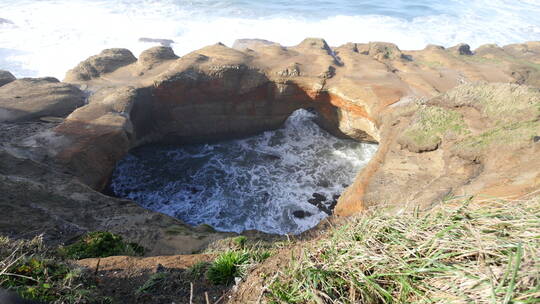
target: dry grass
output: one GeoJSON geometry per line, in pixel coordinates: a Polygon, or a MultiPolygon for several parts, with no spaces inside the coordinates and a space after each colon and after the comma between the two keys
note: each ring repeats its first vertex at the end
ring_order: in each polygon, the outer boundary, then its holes
{"type": "Polygon", "coordinates": [[[267,293],[269,303],[538,303],[540,296],[540,194],[518,200],[489,199],[482,201],[459,198],[445,201],[437,208],[426,213],[413,212],[397,215],[391,215],[380,210],[354,218],[346,225],[336,229],[329,236],[306,248],[298,259],[293,259],[288,269],[282,271],[272,283],[267,293]]]}
{"type": "Polygon", "coordinates": [[[488,83],[472,83],[459,86],[449,91],[442,95],[442,100],[444,100],[446,106],[455,106],[453,107],[468,106],[473,107],[479,110],[484,116],[488,118],[496,124],[511,123],[533,120],[537,118],[540,114],[540,89],[514,84],[488,83]]]}
{"type": "Polygon", "coordinates": [[[400,144],[415,152],[428,151],[436,149],[441,142],[443,136],[447,133],[451,132],[455,134],[469,133],[462,116],[457,112],[453,110],[435,106],[430,106],[422,105],[415,114],[411,124],[400,136],[398,140],[400,144]]]}

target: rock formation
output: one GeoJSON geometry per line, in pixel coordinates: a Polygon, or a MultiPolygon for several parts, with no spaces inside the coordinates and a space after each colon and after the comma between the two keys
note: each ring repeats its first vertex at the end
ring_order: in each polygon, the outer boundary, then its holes
{"type": "Polygon", "coordinates": [[[83,92],[73,85],[61,83],[55,78],[24,78],[22,79],[14,80],[0,87],[0,122],[21,122],[33,120],[43,117],[51,116],[58,117],[65,117],[78,107],[83,106],[85,98],[83,92]]]}
{"type": "MultiPolygon", "coordinates": [[[[87,204],[87,216],[69,221],[77,229],[109,228],[154,248],[158,242],[172,252],[182,246],[164,237],[164,225],[179,225],[175,220],[142,209],[131,203],[106,197],[90,189],[103,190],[116,163],[132,148],[149,143],[193,143],[245,136],[280,127],[292,112],[300,108],[310,108],[317,112],[319,125],[335,135],[381,144],[375,157],[340,198],[335,210],[341,216],[358,212],[370,204],[387,203],[396,206],[427,206],[449,195],[487,194],[492,195],[511,195],[540,188],[537,155],[540,148],[533,138],[539,135],[540,42],[531,42],[500,47],[491,44],[471,51],[469,46],[462,44],[449,49],[431,45],[420,51],[402,51],[394,44],[378,42],[366,44],[351,43],[331,48],[324,40],[310,38],[291,48],[260,40],[241,40],[232,49],[219,43],[177,58],[169,47],[157,47],[144,52],[137,60],[129,51],[122,49],[107,50],[82,62],[66,74],[65,82],[56,86],[80,86],[90,94],[87,104],[76,109],[61,122],[34,124],[33,130],[24,130],[12,124],[2,136],[12,136],[3,145],[3,160],[13,156],[22,166],[8,170],[0,166],[0,176],[14,184],[4,190],[14,197],[6,206],[20,200],[35,203],[18,195],[27,194],[9,189],[27,189],[41,172],[60,174],[58,185],[51,188],[53,178],[41,181],[41,186],[60,196],[55,204],[59,209],[44,208],[56,219],[65,224],[66,204],[82,208],[87,204]],[[30,168],[25,184],[12,178],[25,168],[30,168]],[[141,231],[158,226],[157,232],[147,236],[141,231]],[[70,196],[62,186],[80,189],[70,196]],[[99,213],[105,208],[117,216],[99,213]]],[[[12,93],[16,82],[0,88],[12,93]]],[[[63,116],[64,111],[45,113],[49,116],[63,116]]],[[[60,225],[52,220],[42,224],[60,225]]],[[[41,111],[32,117],[46,116],[41,111]]],[[[0,231],[9,229],[6,223],[0,231]]],[[[36,94],[44,94],[35,87],[36,94]]],[[[30,107],[26,112],[35,113],[30,107]]]]}
{"type": "Polygon", "coordinates": [[[12,75],[9,71],[1,70],[0,71],[0,87],[6,84],[15,80],[16,79],[13,74],[12,75]]]}

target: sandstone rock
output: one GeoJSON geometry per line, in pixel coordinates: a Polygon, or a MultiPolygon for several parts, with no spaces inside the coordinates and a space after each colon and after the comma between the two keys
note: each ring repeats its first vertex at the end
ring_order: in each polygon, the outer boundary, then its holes
{"type": "Polygon", "coordinates": [[[45,243],[54,246],[68,242],[89,231],[110,231],[121,235],[131,242],[136,242],[149,250],[146,254],[153,255],[187,254],[202,250],[211,243],[224,238],[234,236],[234,234],[217,232],[197,232],[177,219],[147,210],[130,201],[113,198],[103,195],[76,181],[72,176],[58,172],[53,168],[28,159],[15,156],[0,146],[0,209],[5,213],[0,219],[0,233],[16,238],[30,238],[43,233],[45,243]],[[183,233],[176,233],[180,228],[183,233]]]}
{"type": "Polygon", "coordinates": [[[137,61],[134,55],[129,50],[117,48],[115,49],[106,49],[99,54],[91,57],[81,62],[78,66],[73,69],[68,71],[64,81],[69,82],[75,82],[86,81],[100,76],[104,74],[112,72],[117,69],[137,61]]]}
{"type": "Polygon", "coordinates": [[[15,76],[10,73],[9,71],[1,70],[0,71],[0,87],[6,84],[15,80],[16,80],[15,76]]]}
{"type": "Polygon", "coordinates": [[[178,59],[179,57],[175,55],[171,47],[157,46],[144,51],[140,55],[138,60],[138,64],[145,69],[151,69],[155,65],[164,62],[164,61],[178,59]]]}
{"type": "Polygon", "coordinates": [[[239,50],[254,49],[258,49],[256,48],[263,46],[261,47],[272,45],[278,45],[277,43],[270,41],[262,39],[238,39],[233,42],[232,48],[239,50]]]}
{"type": "Polygon", "coordinates": [[[537,190],[540,185],[536,179],[540,161],[535,155],[537,151],[531,146],[532,140],[540,130],[540,90],[532,87],[498,83],[494,84],[468,84],[457,87],[426,102],[398,107],[383,118],[381,129],[383,140],[375,157],[339,199],[335,212],[342,215],[351,214],[371,205],[383,201],[399,209],[421,207],[426,208],[447,196],[480,194],[492,196],[523,195],[537,190]],[[429,144],[436,144],[436,149],[427,148],[429,144]],[[414,144],[404,146],[403,140],[414,144]]]}
{"type": "Polygon", "coordinates": [[[430,44],[426,46],[424,50],[428,51],[437,50],[442,51],[440,50],[444,51],[445,49],[445,47],[438,45],[430,44]]]}
{"type": "Polygon", "coordinates": [[[303,51],[310,51],[312,50],[319,51],[321,50],[327,53],[332,53],[331,49],[325,40],[320,38],[306,38],[298,45],[294,48],[303,51]]]}
{"type": "Polygon", "coordinates": [[[361,54],[368,55],[378,60],[386,60],[390,59],[393,60],[397,59],[401,59],[403,55],[400,49],[395,44],[382,42],[370,42],[369,44],[360,46],[358,50],[361,54]]]}
{"type": "MultiPolygon", "coordinates": [[[[123,71],[82,83],[92,90],[98,90],[90,100],[90,105],[75,112],[55,131],[60,136],[78,144],[57,149],[52,159],[69,165],[71,172],[93,187],[102,189],[115,162],[132,147],[151,142],[184,143],[202,142],[244,136],[279,127],[294,110],[301,108],[311,108],[318,114],[317,123],[337,136],[346,136],[359,140],[374,142],[381,140],[382,113],[394,104],[406,103],[410,96],[428,97],[456,86],[464,77],[469,80],[496,81],[517,79],[510,76],[509,65],[489,66],[459,59],[449,50],[439,47],[429,47],[424,50],[404,53],[392,43],[348,44],[332,50],[323,39],[308,38],[296,46],[287,48],[256,40],[243,42],[252,44],[253,50],[244,52],[218,44],[206,47],[160,67],[160,71],[137,76],[128,72],[138,69],[145,56],[137,64],[126,66],[123,71]],[[134,93],[117,99],[116,90],[126,90],[132,84],[134,93]],[[84,159],[105,159],[98,164],[86,165],[84,159]],[[100,143],[88,149],[93,137],[100,143]],[[79,153],[88,154],[81,158],[79,153]],[[100,90],[103,86],[112,88],[100,90]],[[116,141],[122,144],[111,145],[116,141]]],[[[436,151],[445,140],[439,133],[429,134],[420,141],[414,136],[425,133],[410,129],[409,133],[400,135],[398,141],[402,147],[412,152],[436,151]]],[[[159,47],[152,50],[165,53],[167,58],[173,58],[169,49],[159,47]]],[[[527,83],[535,78],[525,78],[519,83],[527,83]]],[[[505,52],[501,60],[510,60],[505,52]]],[[[423,119],[417,114],[415,120],[423,119]]]]}
{"type": "Polygon", "coordinates": [[[60,82],[53,78],[23,78],[11,82],[1,87],[0,88],[0,122],[20,122],[38,119],[44,116],[66,116],[84,103],[84,93],[72,85],[60,82]]]}
{"type": "MultiPolygon", "coordinates": [[[[18,134],[2,144],[10,155],[22,161],[2,155],[0,161],[1,192],[9,195],[0,197],[1,209],[14,217],[28,219],[16,227],[0,223],[0,230],[22,235],[28,230],[44,231],[60,240],[93,229],[107,229],[119,232],[165,252],[177,252],[186,246],[193,250],[219,234],[204,237],[206,241],[194,244],[194,238],[203,234],[165,216],[143,210],[130,202],[105,198],[91,189],[103,189],[116,163],[132,148],[149,143],[193,143],[245,136],[280,127],[292,112],[301,108],[310,108],[318,114],[318,124],[338,136],[346,136],[359,140],[380,142],[379,149],[374,158],[339,198],[335,213],[345,215],[361,211],[368,205],[384,202],[402,208],[406,205],[428,207],[447,195],[476,193],[512,195],[538,189],[538,144],[533,143],[538,134],[537,93],[540,83],[533,63],[540,59],[540,43],[531,43],[502,48],[492,46],[481,48],[471,55],[459,56],[444,48],[432,47],[417,51],[401,51],[395,45],[385,43],[349,44],[333,49],[321,39],[307,39],[297,46],[289,47],[255,42],[249,50],[241,51],[218,44],[206,47],[141,74],[135,72],[141,67],[128,55],[104,55],[93,57],[69,74],[93,93],[88,104],[71,113],[63,122],[40,123],[30,135],[15,124],[0,127],[0,137],[9,132],[18,134]],[[166,233],[181,230],[199,234],[184,238],[166,233]],[[67,221],[74,208],[85,211],[67,221]],[[100,66],[109,59],[114,63],[111,67],[100,66]],[[52,177],[59,172],[63,172],[61,177],[52,177]],[[511,86],[499,82],[515,82],[511,86]]],[[[318,199],[310,201],[329,215],[332,211],[318,199]]],[[[66,85],[48,79],[48,85],[66,85]]]]}

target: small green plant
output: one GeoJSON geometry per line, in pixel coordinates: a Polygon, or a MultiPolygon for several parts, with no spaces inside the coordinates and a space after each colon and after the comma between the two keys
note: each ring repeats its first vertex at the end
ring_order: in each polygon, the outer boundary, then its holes
{"type": "Polygon", "coordinates": [[[169,277],[169,274],[165,272],[159,272],[150,276],[150,278],[141,286],[136,290],[136,293],[140,295],[140,294],[144,294],[151,293],[157,290],[160,285],[169,277]]]}
{"type": "Polygon", "coordinates": [[[240,236],[233,238],[233,240],[232,240],[234,244],[241,248],[245,248],[243,247],[245,246],[247,241],[247,237],[243,236],[240,236]]]}
{"type": "Polygon", "coordinates": [[[229,251],[220,255],[216,259],[211,265],[206,273],[206,276],[209,281],[217,285],[222,284],[228,284],[234,281],[234,278],[243,276],[246,266],[249,262],[250,257],[248,252],[244,251],[229,251]]]}
{"type": "Polygon", "coordinates": [[[204,275],[211,263],[202,261],[203,262],[199,262],[193,265],[187,269],[187,272],[190,277],[196,279],[201,277],[204,275]]]}
{"type": "Polygon", "coordinates": [[[44,246],[42,239],[38,237],[31,240],[12,240],[0,235],[0,287],[14,291],[23,297],[27,299],[57,303],[106,303],[106,300],[96,294],[95,289],[89,282],[89,278],[85,272],[68,262],[54,250],[44,246]]]}
{"type": "Polygon", "coordinates": [[[144,255],[144,248],[135,243],[127,243],[123,241],[122,237],[108,232],[98,231],[89,233],[73,244],[65,247],[61,249],[61,252],[65,254],[68,258],[77,259],[107,257],[117,255],[144,255]]]}
{"type": "Polygon", "coordinates": [[[272,252],[268,250],[256,250],[251,252],[251,260],[256,263],[261,263],[267,259],[271,256],[272,256],[272,252]]]}

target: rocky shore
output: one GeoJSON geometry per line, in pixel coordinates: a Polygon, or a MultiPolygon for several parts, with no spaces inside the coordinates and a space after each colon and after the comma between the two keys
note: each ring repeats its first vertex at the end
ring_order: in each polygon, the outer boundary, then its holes
{"type": "Polygon", "coordinates": [[[295,109],[308,108],[318,113],[318,125],[337,136],[379,143],[379,149],[374,158],[340,197],[335,208],[337,215],[351,215],[373,204],[387,204],[398,208],[417,207],[426,208],[446,197],[454,195],[517,196],[540,188],[540,142],[540,41],[503,46],[485,45],[473,50],[464,44],[447,49],[433,44],[420,51],[403,51],[391,43],[348,44],[332,48],[322,39],[309,38],[290,48],[262,40],[240,40],[231,48],[218,43],[179,57],[168,47],[153,47],[136,57],[127,49],[109,49],[87,59],[68,72],[62,83],[54,78],[16,79],[8,71],[0,71],[0,207],[4,214],[0,221],[0,232],[16,238],[28,238],[44,232],[47,241],[54,244],[68,242],[88,231],[105,230],[117,233],[148,248],[150,255],[193,253],[230,234],[211,231],[206,227],[190,227],[173,218],[143,209],[132,202],[101,195],[116,163],[132,148],[151,143],[195,143],[247,136],[279,127],[295,109]]]}

